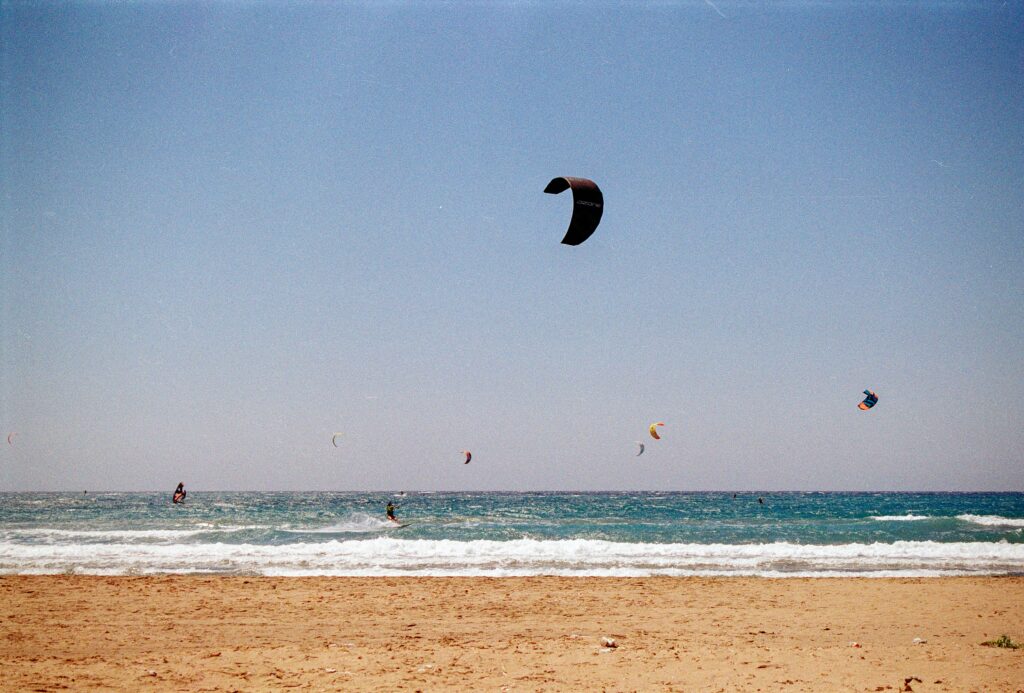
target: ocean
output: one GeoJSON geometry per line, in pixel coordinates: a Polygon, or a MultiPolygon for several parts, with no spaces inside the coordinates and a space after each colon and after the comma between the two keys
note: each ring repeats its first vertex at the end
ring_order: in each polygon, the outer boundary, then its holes
{"type": "Polygon", "coordinates": [[[169,493],[0,493],[0,574],[68,574],[135,575],[179,573],[292,576],[515,576],[538,575],[589,576],[915,576],[1024,574],[1024,493],[483,493],[271,493],[195,491],[180,505],[172,505],[169,493]],[[399,528],[383,517],[388,499],[396,503],[398,519],[410,526],[399,528]]]}

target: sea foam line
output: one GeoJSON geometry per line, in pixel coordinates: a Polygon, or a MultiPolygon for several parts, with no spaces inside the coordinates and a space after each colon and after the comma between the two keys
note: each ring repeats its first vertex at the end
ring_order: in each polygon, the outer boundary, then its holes
{"type": "Polygon", "coordinates": [[[994,515],[985,515],[963,514],[957,516],[957,519],[968,522],[981,525],[990,526],[1024,527],[1024,518],[1010,518],[994,515]]]}
{"type": "Polygon", "coordinates": [[[0,573],[93,573],[97,574],[212,573],[271,575],[631,575],[866,575],[1024,574],[1024,545],[1006,542],[942,543],[933,541],[829,545],[805,545],[782,542],[765,544],[637,544],[590,540],[534,540],[490,541],[375,539],[286,544],[275,546],[247,544],[123,544],[31,545],[0,543],[0,573]]]}
{"type": "Polygon", "coordinates": [[[154,529],[120,530],[37,528],[9,528],[0,530],[0,537],[5,539],[20,538],[59,538],[63,540],[76,538],[90,540],[118,539],[122,540],[145,539],[177,539],[219,533],[232,533],[258,529],[267,529],[267,526],[215,526],[211,525],[200,528],[186,529],[154,529]]]}
{"type": "Polygon", "coordinates": [[[870,516],[870,519],[878,521],[917,521],[933,519],[931,516],[927,516],[910,514],[904,515],[894,515],[874,516],[870,516]]]}

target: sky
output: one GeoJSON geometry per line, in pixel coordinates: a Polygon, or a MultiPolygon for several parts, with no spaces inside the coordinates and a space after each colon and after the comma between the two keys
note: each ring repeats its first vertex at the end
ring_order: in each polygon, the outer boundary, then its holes
{"type": "Polygon", "coordinates": [[[0,428],[15,435],[0,450],[0,490],[167,490],[183,480],[189,490],[1024,490],[1024,3],[436,2],[341,3],[249,2],[36,3],[0,2],[0,428]],[[596,233],[580,247],[560,244],[573,208],[570,196],[541,192],[558,175],[592,178],[603,190],[606,210],[596,233]],[[857,410],[866,388],[880,395],[874,410],[857,410]],[[655,421],[665,422],[660,441],[646,434],[655,421]]]}

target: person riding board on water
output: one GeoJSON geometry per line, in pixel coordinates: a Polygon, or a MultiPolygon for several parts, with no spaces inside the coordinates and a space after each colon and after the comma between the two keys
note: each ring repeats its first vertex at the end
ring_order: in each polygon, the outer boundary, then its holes
{"type": "Polygon", "coordinates": [[[187,494],[183,486],[183,482],[179,482],[179,483],[173,495],[172,499],[173,503],[180,503],[184,501],[187,494]]]}
{"type": "Polygon", "coordinates": [[[386,508],[386,514],[388,519],[393,522],[398,523],[398,521],[395,516],[395,507],[392,501],[388,501],[386,508]]]}

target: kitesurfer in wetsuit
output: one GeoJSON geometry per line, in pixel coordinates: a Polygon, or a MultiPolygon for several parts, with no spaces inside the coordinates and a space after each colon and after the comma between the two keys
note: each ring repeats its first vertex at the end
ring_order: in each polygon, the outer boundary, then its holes
{"type": "Polygon", "coordinates": [[[395,516],[395,507],[392,501],[388,501],[386,508],[386,512],[387,518],[393,522],[398,523],[398,521],[395,516]]]}
{"type": "Polygon", "coordinates": [[[183,482],[179,482],[179,483],[173,495],[172,499],[173,503],[180,503],[184,501],[187,494],[183,486],[183,482]]]}

